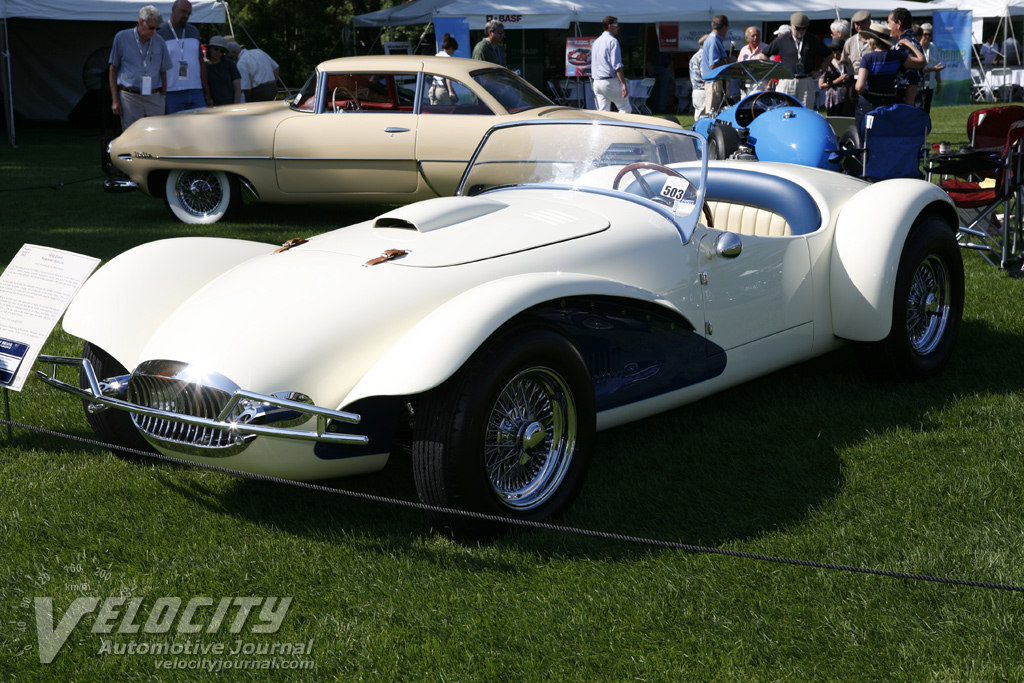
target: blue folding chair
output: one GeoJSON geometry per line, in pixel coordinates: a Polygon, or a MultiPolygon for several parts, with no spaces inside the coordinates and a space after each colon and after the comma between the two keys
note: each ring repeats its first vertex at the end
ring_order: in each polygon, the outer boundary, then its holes
{"type": "Polygon", "coordinates": [[[931,128],[930,117],[924,112],[910,105],[896,104],[874,109],[865,115],[860,127],[852,126],[840,138],[840,150],[833,156],[843,161],[844,171],[871,181],[876,181],[893,178],[924,178],[920,168],[925,143],[931,128]]]}

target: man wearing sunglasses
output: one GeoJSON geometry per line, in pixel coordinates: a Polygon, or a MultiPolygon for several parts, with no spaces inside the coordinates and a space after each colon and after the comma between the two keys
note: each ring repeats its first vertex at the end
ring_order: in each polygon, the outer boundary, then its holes
{"type": "Polygon", "coordinates": [[[152,5],[140,9],[137,26],[118,32],[114,39],[109,60],[109,81],[112,97],[112,113],[121,117],[122,131],[137,120],[146,116],[160,115],[164,114],[167,72],[171,67],[171,59],[163,39],[155,34],[162,23],[161,13],[152,5]]]}
{"type": "Polygon", "coordinates": [[[480,42],[475,45],[472,51],[472,58],[479,60],[486,61],[503,66],[506,64],[505,57],[501,44],[504,38],[504,30],[502,22],[492,19],[487,22],[484,32],[485,36],[480,42]]]}

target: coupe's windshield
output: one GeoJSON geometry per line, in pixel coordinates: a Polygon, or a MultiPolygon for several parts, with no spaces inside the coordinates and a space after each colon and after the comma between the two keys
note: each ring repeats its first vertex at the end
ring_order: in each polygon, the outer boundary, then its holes
{"type": "Polygon", "coordinates": [[[507,71],[494,69],[473,73],[473,79],[501,104],[510,113],[515,113],[542,106],[554,106],[554,103],[527,82],[507,71]]]}

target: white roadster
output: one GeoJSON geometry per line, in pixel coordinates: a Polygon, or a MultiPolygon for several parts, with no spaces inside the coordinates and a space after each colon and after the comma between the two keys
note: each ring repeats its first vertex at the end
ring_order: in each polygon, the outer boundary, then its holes
{"type": "MultiPolygon", "coordinates": [[[[482,140],[455,195],[402,207],[366,222],[280,246],[239,240],[184,238],[148,243],[111,260],[86,283],[64,316],[64,329],[86,341],[82,358],[42,357],[53,368],[39,378],[84,399],[90,424],[101,438],[114,445],[146,444],[168,455],[296,480],[322,479],[379,470],[402,439],[410,443],[418,496],[428,504],[526,520],[544,520],[564,510],[579,492],[595,445],[594,432],[663,411],[853,342],[868,374],[907,382],[941,371],[953,351],[963,309],[964,278],[954,210],[944,191],[921,180],[894,180],[873,184],[820,169],[782,163],[707,162],[704,137],[679,129],[624,121],[516,121],[496,126],[482,140]],[[79,383],[59,379],[65,364],[80,368],[79,383]]],[[[432,523],[459,538],[480,537],[501,531],[501,523],[431,511],[432,523]]]]}

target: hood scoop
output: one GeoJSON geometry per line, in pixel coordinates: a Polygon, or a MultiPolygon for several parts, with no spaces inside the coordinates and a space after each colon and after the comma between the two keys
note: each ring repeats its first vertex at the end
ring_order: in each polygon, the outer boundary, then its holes
{"type": "Polygon", "coordinates": [[[459,224],[492,214],[506,208],[507,204],[487,198],[461,197],[446,197],[402,207],[381,215],[374,220],[373,226],[376,230],[385,228],[410,230],[424,233],[459,224]]]}

